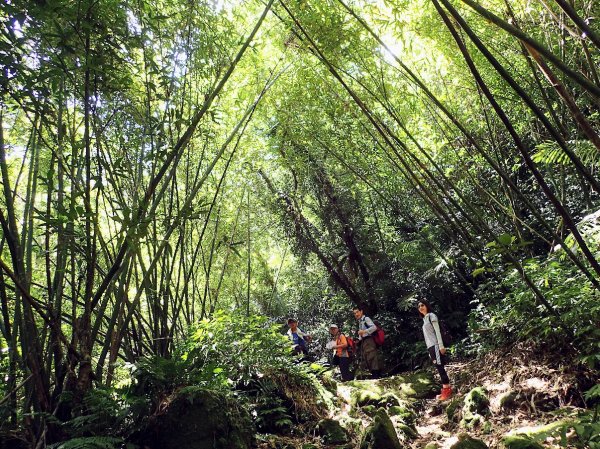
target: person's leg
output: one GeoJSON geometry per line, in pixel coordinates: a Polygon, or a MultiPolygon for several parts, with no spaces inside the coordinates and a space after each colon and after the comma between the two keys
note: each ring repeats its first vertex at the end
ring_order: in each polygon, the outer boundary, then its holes
{"type": "Polygon", "coordinates": [[[368,338],[362,341],[361,347],[363,347],[366,364],[367,369],[371,372],[373,378],[379,378],[381,375],[381,368],[377,352],[377,348],[373,338],[368,338]]]}
{"type": "Polygon", "coordinates": [[[441,353],[440,354],[439,349],[436,345],[428,348],[429,355],[439,374],[442,384],[442,389],[440,394],[437,398],[441,400],[449,399],[452,395],[452,390],[450,384],[449,378],[445,369],[445,359],[441,353]]]}
{"type": "Polygon", "coordinates": [[[443,387],[449,387],[450,381],[444,366],[443,364],[435,364],[435,365],[440,376],[443,387]]]}
{"type": "Polygon", "coordinates": [[[352,376],[350,372],[350,359],[347,357],[340,357],[339,359],[339,363],[341,375],[341,377],[343,381],[347,381],[352,380],[352,376]]]}

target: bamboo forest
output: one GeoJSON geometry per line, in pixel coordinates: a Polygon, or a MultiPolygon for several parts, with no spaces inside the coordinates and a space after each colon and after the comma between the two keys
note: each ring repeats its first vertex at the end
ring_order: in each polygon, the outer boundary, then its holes
{"type": "Polygon", "coordinates": [[[0,12],[0,449],[560,449],[600,449],[600,0],[2,0],[0,12]]]}

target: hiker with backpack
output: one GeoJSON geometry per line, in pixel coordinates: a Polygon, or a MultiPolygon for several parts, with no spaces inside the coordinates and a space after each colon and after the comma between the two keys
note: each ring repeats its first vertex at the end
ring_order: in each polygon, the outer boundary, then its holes
{"type": "Polygon", "coordinates": [[[426,345],[428,349],[428,353],[440,376],[442,384],[441,394],[436,397],[440,400],[446,400],[452,397],[452,390],[449,378],[446,372],[445,367],[447,359],[445,345],[439,320],[436,314],[432,312],[431,304],[424,300],[420,300],[418,304],[418,310],[423,319],[423,325],[422,327],[426,345]]]}
{"type": "Polygon", "coordinates": [[[359,349],[361,364],[369,370],[373,379],[377,379],[381,377],[382,365],[377,344],[373,335],[380,330],[371,319],[365,315],[362,307],[358,306],[353,309],[354,316],[358,322],[359,329],[358,331],[359,349]]]}
{"type": "Polygon", "coordinates": [[[352,350],[350,342],[350,337],[347,337],[341,332],[336,324],[331,324],[329,327],[329,331],[333,339],[327,346],[328,348],[333,350],[333,365],[339,365],[342,381],[348,381],[354,379],[350,371],[350,358],[352,354],[352,350]]]}
{"type": "Polygon", "coordinates": [[[298,321],[292,317],[287,320],[287,324],[289,328],[287,332],[288,337],[292,343],[293,352],[296,354],[302,354],[306,357],[308,354],[307,343],[311,341],[311,336],[298,328],[298,321]]]}

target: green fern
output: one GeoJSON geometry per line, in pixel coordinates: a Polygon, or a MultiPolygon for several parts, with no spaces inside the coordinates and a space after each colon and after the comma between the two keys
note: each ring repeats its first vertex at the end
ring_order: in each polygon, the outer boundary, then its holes
{"type": "MultiPolygon", "coordinates": [[[[122,438],[95,436],[93,437],[84,437],[71,439],[64,442],[57,443],[49,446],[49,449],[118,449],[124,447],[125,444],[122,438]]],[[[136,446],[129,444],[128,443],[125,447],[132,449],[136,446]]]]}
{"type": "Polygon", "coordinates": [[[259,399],[256,411],[256,425],[261,431],[271,433],[280,432],[284,432],[290,428],[293,424],[292,418],[287,408],[284,404],[281,398],[274,396],[264,396],[259,399]]]}
{"type": "MultiPolygon", "coordinates": [[[[548,141],[536,145],[535,152],[532,157],[535,162],[540,164],[555,165],[561,165],[570,164],[569,156],[560,148],[556,142],[548,141]]],[[[584,165],[595,166],[600,162],[600,156],[593,144],[586,140],[572,140],[567,142],[568,145],[580,159],[584,165]]]]}

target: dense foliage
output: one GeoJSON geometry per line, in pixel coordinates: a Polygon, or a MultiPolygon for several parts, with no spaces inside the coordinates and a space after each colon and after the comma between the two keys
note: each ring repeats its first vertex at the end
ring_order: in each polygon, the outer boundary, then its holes
{"type": "MultiPolygon", "coordinates": [[[[95,407],[90,398],[110,397],[132,365],[134,383],[153,402],[182,382],[220,391],[249,386],[266,366],[283,367],[288,363],[287,343],[270,324],[295,315],[323,343],[330,321],[353,330],[351,307],[359,304],[382,322],[388,335],[388,365],[397,369],[418,366],[423,355],[415,298],[427,297],[455,332],[456,351],[467,355],[528,338],[574,354],[595,369],[600,362],[598,339],[600,275],[597,226],[600,74],[599,2],[591,0],[530,2],[519,0],[383,0],[372,2],[338,0],[234,1],[7,0],[0,7],[0,348],[0,418],[2,430],[20,432],[33,446],[87,436],[76,420],[95,407]]],[[[283,396],[264,409],[281,411],[281,426],[289,422],[283,396]]]]}

